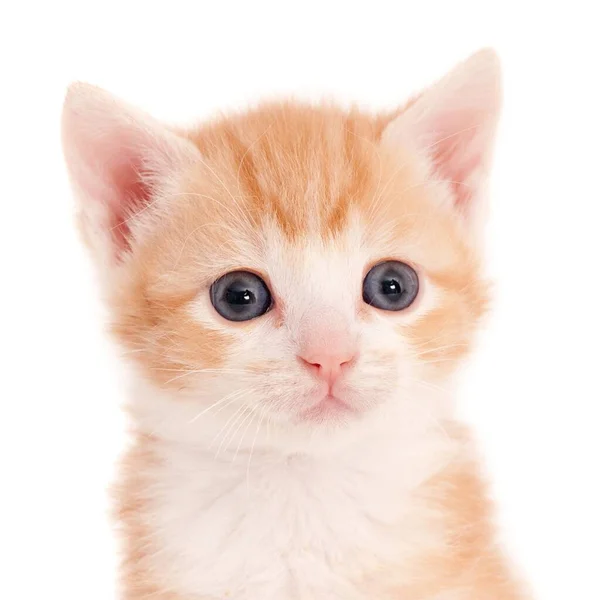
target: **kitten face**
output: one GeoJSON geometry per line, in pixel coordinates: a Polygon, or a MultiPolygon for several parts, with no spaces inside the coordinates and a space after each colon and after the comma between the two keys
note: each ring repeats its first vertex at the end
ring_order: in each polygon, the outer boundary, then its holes
{"type": "Polygon", "coordinates": [[[401,113],[377,117],[321,106],[273,105],[214,123],[195,132],[175,133],[123,106],[124,115],[106,114],[107,96],[88,88],[66,103],[65,149],[77,191],[85,198],[81,214],[84,233],[102,265],[115,334],[146,379],[178,403],[193,403],[197,409],[251,415],[295,429],[342,428],[393,403],[409,405],[423,391],[444,384],[466,352],[487,300],[474,229],[498,106],[497,66],[494,57],[486,53],[472,59],[401,113]],[[224,275],[238,270],[255,274],[264,282],[272,298],[268,312],[250,320],[232,321],[220,315],[211,302],[211,286],[224,275]],[[399,261],[413,269],[419,281],[417,297],[404,310],[392,311],[374,307],[363,300],[363,282],[372,267],[385,261],[399,261]],[[85,127],[90,113],[102,119],[102,130],[112,131],[100,139],[97,122],[93,127],[96,153],[93,160],[85,157],[85,127]],[[106,165],[99,171],[97,158],[106,155],[106,165]]]}

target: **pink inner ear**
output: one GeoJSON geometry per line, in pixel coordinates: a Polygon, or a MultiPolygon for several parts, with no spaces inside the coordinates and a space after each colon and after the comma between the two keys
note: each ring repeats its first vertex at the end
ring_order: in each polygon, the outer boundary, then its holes
{"type": "Polygon", "coordinates": [[[448,182],[453,192],[456,206],[462,211],[466,211],[475,191],[471,185],[476,183],[472,175],[483,167],[485,153],[487,149],[486,137],[484,129],[488,126],[483,115],[478,111],[457,112],[446,114],[438,120],[438,126],[436,134],[438,141],[431,144],[430,152],[437,174],[448,182]]]}
{"type": "Polygon", "coordinates": [[[149,205],[151,194],[151,187],[142,178],[144,164],[145,130],[122,126],[106,127],[105,131],[99,134],[80,119],[73,119],[72,126],[67,132],[69,139],[76,143],[66,148],[66,152],[71,161],[71,169],[75,180],[85,196],[85,202],[100,204],[104,212],[104,221],[103,225],[111,239],[113,255],[118,259],[131,248],[131,219],[149,205]]]}
{"type": "Polygon", "coordinates": [[[472,132],[463,132],[461,139],[454,139],[450,138],[441,143],[433,149],[433,160],[439,175],[449,183],[455,199],[456,206],[460,209],[466,209],[474,192],[468,182],[469,177],[482,165],[482,152],[469,146],[475,136],[476,132],[472,132]]]}
{"type": "Polygon", "coordinates": [[[114,191],[110,200],[110,232],[114,241],[117,258],[124,252],[130,249],[131,239],[131,229],[129,225],[131,218],[148,206],[150,199],[150,188],[140,179],[140,161],[134,161],[132,156],[129,160],[121,161],[121,164],[114,166],[112,186],[114,191]]]}

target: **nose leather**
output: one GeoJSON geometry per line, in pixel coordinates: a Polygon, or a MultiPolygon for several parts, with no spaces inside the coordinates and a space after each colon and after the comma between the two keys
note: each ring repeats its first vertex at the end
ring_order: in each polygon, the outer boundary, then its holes
{"type": "Polygon", "coordinates": [[[337,316],[323,315],[319,322],[313,322],[305,332],[298,355],[300,360],[318,378],[328,383],[330,388],[356,356],[357,351],[355,338],[350,332],[345,322],[337,316]]]}

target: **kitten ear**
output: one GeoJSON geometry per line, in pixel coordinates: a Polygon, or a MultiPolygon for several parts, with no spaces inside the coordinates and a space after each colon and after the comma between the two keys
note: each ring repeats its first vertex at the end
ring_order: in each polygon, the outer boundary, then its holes
{"type": "Polygon", "coordinates": [[[78,82],[69,88],[63,109],[62,124],[63,149],[73,189],[79,204],[79,214],[85,238],[101,261],[118,261],[130,247],[132,240],[132,228],[136,223],[135,215],[146,210],[155,200],[155,189],[200,154],[189,140],[183,138],[151,117],[116,98],[100,88],[78,82]]]}
{"type": "Polygon", "coordinates": [[[393,143],[412,143],[427,158],[434,175],[448,183],[455,209],[466,220],[468,227],[476,229],[481,226],[481,218],[486,211],[486,183],[491,161],[495,132],[501,104],[501,77],[498,57],[492,49],[483,49],[457,66],[447,75],[412,101],[400,115],[390,123],[384,133],[384,139],[393,143]]]}

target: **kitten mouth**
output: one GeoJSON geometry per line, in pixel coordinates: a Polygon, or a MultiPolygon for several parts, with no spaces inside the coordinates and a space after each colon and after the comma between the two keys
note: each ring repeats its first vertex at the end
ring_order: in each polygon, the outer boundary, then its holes
{"type": "Polygon", "coordinates": [[[355,414],[356,410],[351,407],[347,402],[329,393],[320,400],[314,405],[306,410],[302,411],[300,415],[301,420],[312,422],[321,422],[331,420],[337,420],[355,414]]]}

